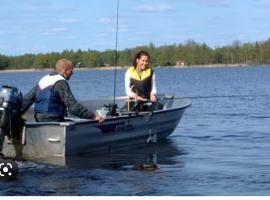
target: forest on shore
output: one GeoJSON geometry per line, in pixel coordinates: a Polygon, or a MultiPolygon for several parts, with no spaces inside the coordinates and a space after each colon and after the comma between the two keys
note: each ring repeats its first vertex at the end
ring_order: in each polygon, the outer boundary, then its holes
{"type": "MultiPolygon", "coordinates": [[[[155,67],[160,66],[179,66],[183,65],[187,66],[196,65],[207,65],[222,64],[226,65],[235,64],[256,65],[265,64],[270,64],[270,38],[264,41],[251,43],[242,43],[239,41],[235,41],[231,44],[226,46],[211,48],[206,43],[200,43],[190,40],[182,44],[176,44],[160,46],[156,46],[152,43],[146,45],[133,48],[128,48],[117,52],[117,66],[131,66],[133,58],[136,52],[140,50],[145,50],[149,52],[151,56],[151,66],[155,67]]],[[[0,54],[0,70],[13,69],[40,69],[53,68],[56,61],[60,58],[66,58],[71,60],[79,67],[89,68],[98,67],[115,66],[115,58],[116,52],[112,48],[104,51],[90,50],[65,50],[61,52],[52,52],[36,54],[27,54],[15,56],[8,56],[0,54]]]]}

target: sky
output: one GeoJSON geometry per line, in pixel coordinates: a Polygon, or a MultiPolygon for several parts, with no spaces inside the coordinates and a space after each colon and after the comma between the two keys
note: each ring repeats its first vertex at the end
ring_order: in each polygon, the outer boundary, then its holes
{"type": "MultiPolygon", "coordinates": [[[[119,0],[119,7],[118,50],[144,45],[152,43],[156,46],[175,44],[185,44],[188,40],[193,40],[200,43],[204,43],[213,48],[231,44],[237,40],[243,43],[248,42],[264,41],[270,38],[270,0],[119,0]]],[[[89,50],[87,49],[102,51],[109,49],[115,49],[116,37],[117,0],[0,0],[0,54],[5,55],[20,55],[28,53],[35,53],[61,52],[64,50],[89,50]]]]}

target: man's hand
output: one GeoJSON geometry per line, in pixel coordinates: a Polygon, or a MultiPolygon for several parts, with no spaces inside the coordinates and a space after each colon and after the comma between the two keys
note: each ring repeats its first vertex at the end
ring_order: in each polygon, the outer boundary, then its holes
{"type": "Polygon", "coordinates": [[[157,99],[156,95],[151,95],[150,98],[151,102],[156,102],[157,100],[157,99]]]}
{"type": "Polygon", "coordinates": [[[95,117],[95,121],[96,120],[100,123],[104,122],[104,118],[102,116],[98,115],[95,117]]]}

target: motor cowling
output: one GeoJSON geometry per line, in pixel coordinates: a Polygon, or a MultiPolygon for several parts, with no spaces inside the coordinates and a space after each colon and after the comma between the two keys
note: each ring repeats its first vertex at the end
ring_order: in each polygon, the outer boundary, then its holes
{"type": "Polygon", "coordinates": [[[5,85],[0,88],[0,128],[4,130],[9,129],[11,126],[12,121],[20,114],[23,98],[22,94],[17,88],[12,86],[7,86],[5,85]]]}

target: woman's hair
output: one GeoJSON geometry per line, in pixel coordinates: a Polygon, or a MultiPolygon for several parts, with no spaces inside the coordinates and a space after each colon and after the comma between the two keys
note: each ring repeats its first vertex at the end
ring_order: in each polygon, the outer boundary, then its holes
{"type": "Polygon", "coordinates": [[[133,67],[137,68],[136,67],[137,65],[137,61],[136,60],[141,58],[141,56],[147,56],[150,61],[150,56],[148,52],[143,50],[142,50],[136,53],[134,58],[133,61],[133,67]]]}

